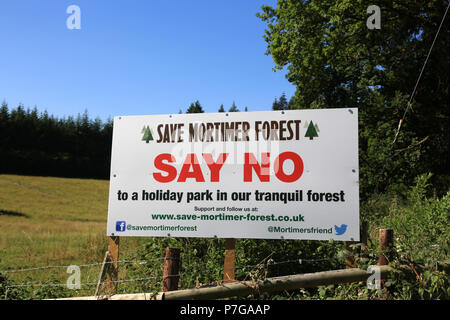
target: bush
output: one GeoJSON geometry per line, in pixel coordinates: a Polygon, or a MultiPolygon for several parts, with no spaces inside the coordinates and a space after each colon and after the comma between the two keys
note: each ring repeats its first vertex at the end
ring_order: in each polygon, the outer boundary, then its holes
{"type": "MultiPolygon", "coordinates": [[[[237,280],[254,280],[292,274],[314,272],[335,269],[345,268],[345,260],[342,253],[343,243],[332,241],[306,241],[284,240],[236,239],[236,270],[235,275],[237,280]],[[311,259],[320,261],[309,261],[311,259]],[[304,259],[301,263],[299,259],[304,259]]],[[[222,282],[223,277],[225,240],[212,238],[208,239],[192,238],[153,238],[128,259],[143,260],[151,260],[145,264],[127,265],[127,273],[130,278],[154,278],[142,282],[136,283],[132,289],[128,284],[125,290],[139,292],[151,292],[155,293],[161,290],[161,281],[163,273],[163,260],[150,261],[158,257],[164,257],[167,245],[181,248],[182,271],[181,269],[180,289],[185,289],[217,284],[222,282]]],[[[264,297],[268,298],[285,299],[293,296],[293,294],[283,293],[264,297]]],[[[310,289],[311,295],[316,289],[310,289]]]]}
{"type": "Polygon", "coordinates": [[[398,273],[392,284],[394,297],[405,299],[449,299],[450,293],[448,274],[448,270],[445,266],[445,262],[448,262],[448,255],[450,244],[450,229],[449,225],[450,205],[450,191],[440,199],[436,197],[427,197],[428,182],[432,175],[421,175],[416,180],[416,185],[408,192],[404,205],[397,201],[393,201],[388,215],[383,218],[382,222],[383,226],[394,230],[396,256],[392,266],[405,271],[398,273]]]}

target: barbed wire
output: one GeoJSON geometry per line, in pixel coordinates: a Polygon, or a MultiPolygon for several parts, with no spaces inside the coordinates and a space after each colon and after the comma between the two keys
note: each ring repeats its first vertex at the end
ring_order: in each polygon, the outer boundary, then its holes
{"type": "MultiPolygon", "coordinates": [[[[349,258],[361,258],[373,256],[376,256],[376,252],[366,251],[368,252],[360,252],[352,254],[337,254],[333,256],[325,258],[299,258],[281,261],[276,261],[272,258],[267,257],[261,262],[257,264],[251,265],[236,266],[233,268],[224,268],[221,270],[225,271],[231,269],[239,270],[244,269],[249,269],[262,268],[267,269],[274,266],[295,263],[301,265],[307,263],[316,263],[320,262],[341,260],[349,258]]],[[[117,260],[77,265],[79,267],[89,267],[115,263],[120,264],[130,263],[143,264],[166,260],[180,260],[180,258],[164,257],[158,257],[158,258],[142,260],[117,260]]],[[[183,277],[189,273],[181,273],[176,275],[164,275],[131,279],[113,280],[108,280],[107,283],[125,283],[159,279],[162,280],[169,277],[183,277]]],[[[67,286],[67,283],[27,283],[7,285],[4,287],[9,288],[32,287],[62,287],[67,286]]],[[[34,267],[11,270],[1,270],[0,273],[12,273],[59,268],[66,268],[73,265],[58,265],[34,267]]],[[[433,246],[431,247],[413,249],[416,250],[422,251],[437,250],[446,250],[444,248],[433,246]]],[[[81,286],[93,286],[98,285],[98,282],[86,282],[78,284],[81,286]]],[[[449,260],[435,262],[439,263],[444,263],[448,264],[449,260]]]]}
{"type": "MultiPolygon", "coordinates": [[[[158,257],[158,258],[142,260],[122,260],[104,261],[95,263],[83,264],[57,265],[43,266],[9,270],[0,270],[0,273],[12,273],[42,270],[57,268],[66,268],[70,266],[75,265],[79,267],[88,267],[97,266],[105,264],[111,264],[115,263],[122,264],[128,263],[143,264],[159,261],[166,260],[179,260],[178,258],[168,257],[158,257]]],[[[343,259],[351,257],[358,257],[369,256],[371,253],[356,253],[358,254],[342,255],[336,255],[328,258],[308,259],[301,258],[277,262],[274,261],[269,264],[271,265],[275,265],[291,263],[310,263],[319,262],[330,261],[338,259],[343,259]]],[[[402,248],[394,248],[399,253],[406,252],[435,250],[438,251],[447,249],[439,247],[432,246],[427,248],[421,248],[409,249],[413,251],[406,250],[402,248]]],[[[239,266],[235,267],[235,269],[239,269],[250,268],[260,266],[264,263],[258,263],[260,264],[239,266]]],[[[267,260],[273,260],[272,258],[267,260]]]]}
{"type": "MultiPolygon", "coordinates": [[[[144,281],[148,280],[159,279],[163,280],[164,278],[179,277],[180,277],[186,274],[185,273],[181,274],[173,275],[162,276],[164,275],[158,276],[147,277],[141,278],[128,279],[116,280],[109,280],[102,283],[120,283],[133,282],[144,281]]],[[[24,283],[26,284],[9,285],[4,286],[7,288],[24,287],[67,287],[67,283],[24,283]]],[[[88,282],[86,283],[82,283],[76,285],[85,286],[95,286],[99,283],[97,282],[88,282]]]]}
{"type": "MultiPolygon", "coordinates": [[[[334,256],[329,258],[309,259],[301,259],[303,258],[281,261],[277,262],[272,259],[268,259],[266,262],[253,265],[238,266],[234,269],[252,268],[259,267],[266,267],[285,264],[291,263],[295,263],[302,264],[305,262],[309,263],[313,262],[317,262],[330,261],[337,258],[339,259],[343,259],[351,257],[361,257],[361,254],[351,254],[353,255],[334,256]]],[[[181,273],[174,275],[164,275],[132,279],[112,280],[105,281],[105,283],[122,283],[135,282],[158,279],[163,280],[164,278],[179,277],[183,277],[189,273],[181,273]]],[[[26,284],[8,285],[4,286],[7,288],[30,287],[66,287],[68,283],[24,283],[26,284]]],[[[85,283],[80,283],[79,286],[93,286],[98,284],[98,282],[89,282],[85,283]]],[[[164,260],[160,258],[156,258],[158,259],[144,260],[145,261],[151,261],[164,260]]],[[[443,261],[437,261],[435,262],[445,263],[449,264],[450,260],[443,261]]],[[[122,262],[127,260],[118,260],[122,262]]],[[[114,261],[110,262],[113,263],[114,261]]]]}
{"type": "Polygon", "coordinates": [[[158,258],[146,260],[117,260],[101,262],[96,263],[84,264],[59,265],[55,265],[35,267],[25,268],[13,270],[0,270],[0,273],[13,273],[30,271],[50,269],[59,268],[66,268],[70,266],[75,265],[79,267],[86,267],[97,266],[105,264],[111,264],[116,263],[120,264],[125,263],[130,263],[143,264],[164,260],[177,260],[176,258],[172,258],[160,257],[158,258]]]}
{"type": "MultiPolygon", "coordinates": [[[[236,266],[234,269],[242,269],[249,268],[262,267],[266,267],[279,265],[293,263],[301,264],[306,263],[313,263],[318,262],[331,261],[341,259],[345,259],[351,257],[360,257],[370,255],[367,253],[368,254],[357,253],[359,254],[341,255],[336,255],[332,257],[328,258],[309,259],[300,258],[282,261],[278,261],[278,262],[272,259],[268,259],[264,262],[263,262],[253,265],[236,266]]],[[[234,268],[224,268],[224,270],[229,270],[234,268]]]]}
{"type": "MultiPolygon", "coordinates": [[[[344,258],[352,256],[359,256],[356,254],[352,255],[344,256],[336,256],[328,258],[314,259],[301,259],[303,258],[280,261],[275,261],[270,259],[264,263],[255,264],[255,265],[236,266],[234,269],[239,269],[252,268],[266,266],[266,267],[291,263],[297,263],[301,264],[305,262],[309,263],[314,262],[330,261],[337,258],[344,258]]],[[[110,283],[119,283],[134,282],[158,279],[162,279],[170,277],[182,277],[188,274],[186,273],[181,273],[176,275],[158,276],[139,278],[132,279],[114,280],[106,281],[110,283]]],[[[68,285],[65,283],[24,283],[26,284],[8,285],[4,286],[7,288],[30,287],[63,287],[68,285]]],[[[133,262],[138,263],[143,263],[166,260],[165,256],[148,260],[125,260],[109,261],[105,263],[129,263],[133,262]]],[[[12,270],[0,271],[1,272],[16,272],[36,270],[52,268],[63,268],[71,265],[66,266],[49,266],[12,270]]],[[[89,282],[85,283],[80,283],[79,286],[93,286],[98,284],[98,282],[89,282]]],[[[79,265],[79,267],[84,267],[104,264],[102,263],[93,263],[89,264],[79,265]]],[[[168,258],[174,260],[179,260],[175,258],[168,258]]],[[[227,271],[227,268],[222,269],[227,271]]]]}
{"type": "MultiPolygon", "coordinates": [[[[264,265],[267,266],[272,266],[293,263],[297,263],[301,264],[304,262],[318,262],[329,261],[338,258],[346,258],[342,256],[334,256],[329,258],[313,259],[294,259],[276,262],[272,259],[270,259],[264,263],[260,263],[254,265],[236,266],[235,269],[240,269],[260,267],[264,265]]],[[[119,263],[136,263],[140,264],[164,260],[180,260],[176,258],[159,257],[154,259],[144,260],[126,260],[106,261],[106,262],[76,265],[79,267],[84,267],[95,266],[104,264],[119,263]]],[[[63,287],[68,285],[65,283],[24,283],[26,284],[8,285],[4,286],[7,288],[30,287],[63,287]]],[[[157,276],[140,278],[108,281],[110,283],[121,283],[142,281],[156,279],[161,279],[169,277],[182,277],[188,273],[182,273],[177,275],[157,276]]],[[[5,270],[0,272],[5,273],[23,272],[28,271],[41,270],[53,268],[65,268],[71,265],[58,265],[56,266],[48,266],[28,268],[13,270],[5,270]]],[[[93,286],[98,284],[98,282],[89,282],[85,283],[80,283],[79,286],[93,286]]],[[[348,256],[357,256],[356,254],[348,256]]],[[[227,268],[223,269],[227,271],[227,268]]]]}
{"type": "MultiPolygon", "coordinates": [[[[309,258],[307,259],[301,258],[282,261],[277,262],[272,259],[267,259],[267,261],[252,265],[237,266],[233,269],[240,269],[260,267],[266,267],[279,265],[293,263],[303,264],[306,263],[312,263],[330,261],[341,260],[349,258],[363,258],[367,257],[374,256],[374,258],[378,259],[377,252],[361,252],[359,253],[351,254],[335,255],[331,257],[327,258],[321,258],[313,259],[309,258]]],[[[420,250],[423,252],[429,250],[445,250],[445,248],[430,247],[430,248],[413,249],[416,250],[420,250]]],[[[440,263],[448,263],[449,260],[445,260],[443,261],[434,261],[440,263]]],[[[226,268],[223,270],[228,270],[232,268],[226,268]]]]}

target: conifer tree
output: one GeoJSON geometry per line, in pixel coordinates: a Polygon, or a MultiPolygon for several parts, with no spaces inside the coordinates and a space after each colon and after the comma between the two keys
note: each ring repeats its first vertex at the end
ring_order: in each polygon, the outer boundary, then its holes
{"type": "Polygon", "coordinates": [[[199,101],[197,100],[193,103],[191,103],[191,104],[186,112],[187,113],[204,113],[204,111],[199,101]]]}
{"type": "Polygon", "coordinates": [[[233,102],[233,103],[229,110],[229,112],[239,112],[239,110],[236,105],[234,101],[233,102]]]}

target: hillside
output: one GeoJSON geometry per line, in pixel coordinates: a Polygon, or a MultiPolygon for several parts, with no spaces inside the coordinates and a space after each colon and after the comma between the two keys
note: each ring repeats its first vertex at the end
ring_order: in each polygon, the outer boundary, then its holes
{"type": "Polygon", "coordinates": [[[107,215],[108,181],[39,177],[18,176],[14,175],[0,175],[0,224],[2,228],[2,236],[0,237],[1,269],[69,262],[91,259],[90,255],[86,256],[89,244],[94,239],[104,237],[107,215]]]}

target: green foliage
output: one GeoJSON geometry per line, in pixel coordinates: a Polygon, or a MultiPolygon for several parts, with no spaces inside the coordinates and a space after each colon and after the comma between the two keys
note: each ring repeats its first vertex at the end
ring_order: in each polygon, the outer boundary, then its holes
{"type": "Polygon", "coordinates": [[[378,248],[378,229],[383,228],[391,228],[394,232],[394,239],[393,258],[389,263],[396,271],[392,277],[386,282],[387,290],[369,290],[364,283],[331,287],[320,288],[318,294],[311,298],[380,299],[449,299],[450,295],[449,284],[449,268],[450,230],[449,220],[450,210],[450,192],[440,198],[433,196],[427,196],[431,175],[422,175],[416,178],[416,184],[404,193],[396,190],[384,195],[375,195],[365,203],[362,209],[362,220],[370,223],[368,247],[364,252],[364,258],[358,260],[358,267],[365,270],[370,265],[377,265],[380,252],[378,248]]]}
{"type": "MultiPolygon", "coordinates": [[[[297,89],[289,108],[319,108],[358,107],[360,120],[361,189],[363,199],[368,199],[373,192],[384,192],[391,186],[395,185],[402,189],[413,182],[414,177],[421,173],[434,172],[433,185],[441,195],[445,193],[450,180],[448,157],[450,139],[447,128],[450,111],[448,106],[450,82],[447,49],[450,42],[450,33],[441,32],[435,44],[409,112],[396,143],[392,144],[397,129],[417,79],[448,3],[442,0],[423,1],[415,0],[396,2],[384,0],[376,3],[381,9],[381,30],[369,30],[366,25],[368,6],[373,4],[370,0],[313,1],[278,0],[277,7],[264,6],[257,16],[268,25],[264,37],[267,43],[266,54],[271,55],[275,63],[274,70],[287,68],[287,78],[297,89]]],[[[277,99],[274,104],[276,109],[280,108],[277,99]]]]}
{"type": "Polygon", "coordinates": [[[19,300],[26,299],[28,298],[26,294],[23,289],[17,288],[10,288],[9,286],[13,285],[13,282],[9,281],[6,276],[1,273],[0,274],[0,300],[19,300]]]}
{"type": "Polygon", "coordinates": [[[279,99],[279,101],[276,97],[272,105],[272,110],[284,110],[288,109],[288,103],[285,92],[283,92],[279,99]]]}
{"type": "Polygon", "coordinates": [[[232,105],[229,110],[229,112],[239,112],[239,110],[234,101],[233,101],[232,105]]]}
{"type": "Polygon", "coordinates": [[[71,117],[61,119],[51,116],[46,112],[38,113],[37,109],[26,109],[21,104],[15,109],[9,110],[7,105],[5,101],[0,108],[0,166],[0,173],[25,174],[31,175],[94,178],[108,178],[110,173],[109,169],[112,139],[112,120],[102,123],[99,118],[93,120],[89,118],[87,111],[75,118],[71,117]]]}
{"type": "Polygon", "coordinates": [[[448,299],[450,295],[448,272],[449,255],[450,243],[450,227],[449,223],[450,213],[450,191],[440,198],[426,196],[430,175],[422,175],[417,178],[416,184],[408,193],[402,206],[395,198],[388,213],[381,221],[383,226],[394,229],[396,259],[393,264],[398,269],[402,269],[402,265],[408,267],[406,271],[397,273],[392,285],[394,297],[405,299],[448,299]]]}
{"type": "Polygon", "coordinates": [[[204,111],[199,101],[197,99],[195,102],[190,104],[189,108],[187,109],[186,113],[204,113],[204,111]]]}
{"type": "Polygon", "coordinates": [[[417,183],[407,194],[405,205],[400,206],[397,201],[393,201],[389,214],[383,218],[382,223],[384,227],[392,228],[396,230],[397,251],[404,252],[412,249],[411,253],[415,252],[414,258],[425,259],[433,248],[446,248],[450,243],[450,229],[449,225],[450,209],[450,191],[440,199],[436,198],[427,198],[426,194],[429,180],[432,175],[422,175],[417,178],[417,183]]]}
{"type": "Polygon", "coordinates": [[[18,300],[41,299],[48,299],[69,297],[74,295],[73,291],[66,288],[65,285],[59,285],[55,286],[54,276],[50,274],[50,279],[45,282],[39,284],[42,286],[26,286],[33,283],[32,278],[27,278],[26,281],[19,284],[15,282],[10,280],[4,275],[0,274],[0,300],[18,300]]]}
{"type": "MultiPolygon", "coordinates": [[[[313,272],[332,269],[339,269],[345,267],[344,258],[335,253],[342,249],[342,244],[334,241],[308,241],[274,240],[236,239],[236,279],[243,280],[255,280],[270,277],[301,273],[313,272]],[[330,260],[310,262],[306,260],[299,264],[301,257],[320,260],[329,256],[330,260]]],[[[173,246],[181,248],[182,273],[180,288],[185,289],[220,283],[223,278],[223,274],[225,243],[224,239],[172,238],[154,238],[127,259],[149,260],[164,256],[166,246],[173,246]]],[[[127,266],[127,274],[133,278],[155,277],[160,280],[150,280],[135,285],[136,290],[155,293],[161,290],[161,281],[163,270],[163,261],[158,260],[147,264],[127,266]]],[[[293,293],[282,293],[268,296],[265,298],[277,299],[289,297],[293,293]]],[[[129,285],[126,290],[131,290],[129,285]]]]}

